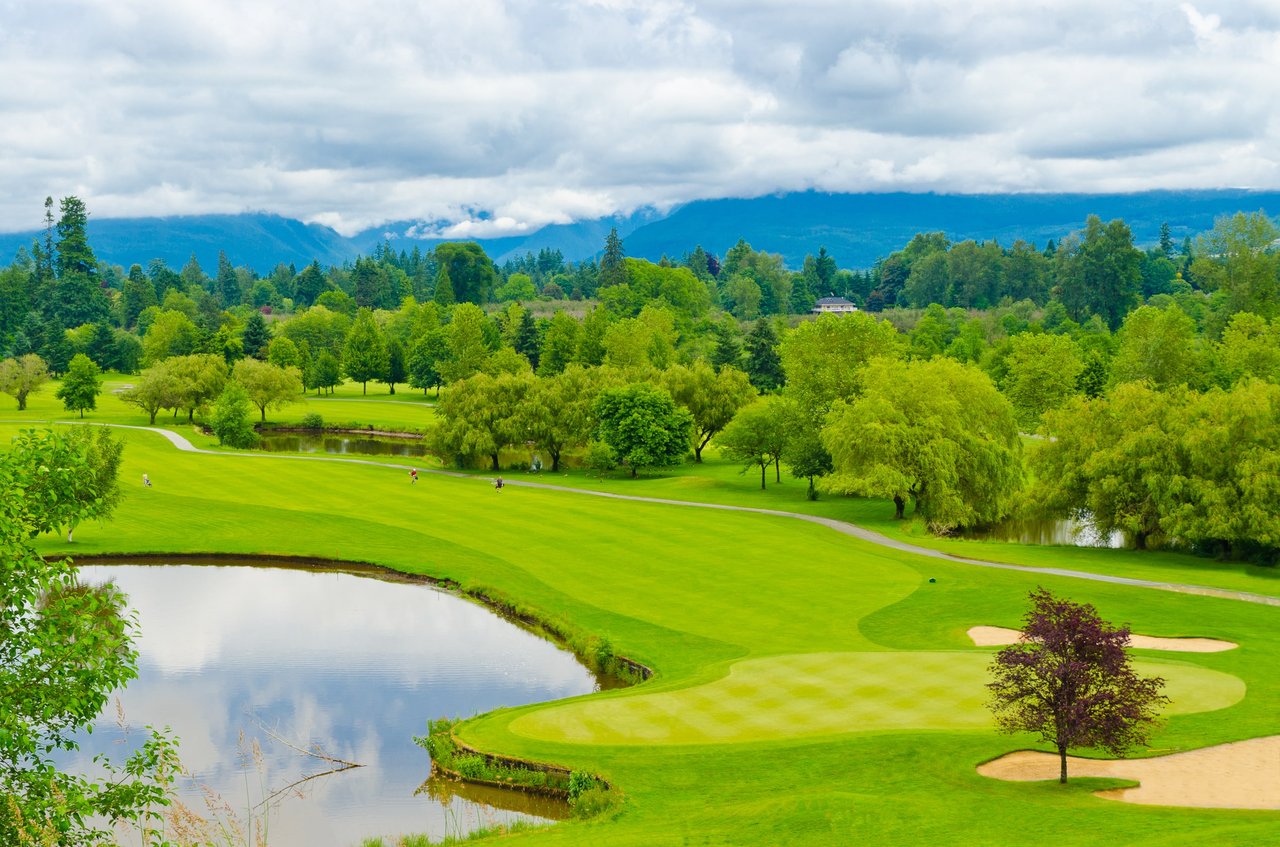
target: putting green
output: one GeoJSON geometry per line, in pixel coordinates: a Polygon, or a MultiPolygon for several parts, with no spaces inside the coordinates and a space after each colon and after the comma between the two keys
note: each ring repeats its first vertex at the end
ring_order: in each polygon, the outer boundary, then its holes
{"type": "MultiPolygon", "coordinates": [[[[788,655],[736,662],[726,677],[708,684],[675,691],[568,704],[517,717],[509,726],[514,733],[543,740],[596,744],[691,744],[743,742],[856,732],[909,729],[960,730],[991,728],[993,722],[985,704],[990,654],[973,652],[859,652],[788,655]]],[[[1238,677],[1192,665],[1147,660],[1134,662],[1140,673],[1164,677],[1171,702],[1165,714],[1183,714],[1223,709],[1243,699],[1246,685],[1238,677]]]]}

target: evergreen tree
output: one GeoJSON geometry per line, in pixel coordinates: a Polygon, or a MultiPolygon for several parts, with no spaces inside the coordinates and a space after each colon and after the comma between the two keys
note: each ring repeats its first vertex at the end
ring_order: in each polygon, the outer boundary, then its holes
{"type": "Polygon", "coordinates": [[[192,293],[196,290],[210,291],[210,280],[201,267],[194,252],[180,272],[180,277],[183,281],[188,293],[192,293]]]}
{"type": "Polygon", "coordinates": [[[149,307],[159,305],[154,283],[143,271],[141,265],[133,264],[124,283],[121,299],[122,327],[129,328],[137,326],[138,318],[142,311],[149,307]]]}
{"type": "Polygon", "coordinates": [[[437,274],[433,298],[435,303],[442,308],[453,306],[456,302],[454,291],[447,265],[441,263],[437,274]]]}
{"type": "Polygon", "coordinates": [[[313,260],[296,279],[294,290],[296,304],[303,306],[311,306],[321,294],[329,288],[329,284],[318,262],[313,260]]]}
{"type": "Polygon", "coordinates": [[[1170,227],[1167,221],[1161,223],[1159,238],[1159,250],[1162,256],[1167,259],[1172,259],[1175,254],[1175,249],[1171,238],[1170,227]]]}
{"type": "Polygon", "coordinates": [[[358,311],[356,319],[347,335],[343,358],[343,368],[349,378],[362,384],[362,394],[367,392],[367,381],[384,379],[388,370],[389,360],[386,342],[369,309],[363,308],[358,311]]]}
{"type": "Polygon", "coordinates": [[[539,332],[532,314],[528,309],[523,309],[513,342],[513,346],[515,350],[525,356],[536,371],[538,367],[541,353],[539,332]]]}
{"type": "Polygon", "coordinates": [[[598,287],[601,288],[609,286],[625,284],[629,281],[622,241],[618,234],[615,226],[607,236],[604,251],[599,264],[598,287]]]}
{"type": "Polygon", "coordinates": [[[239,278],[224,251],[220,251],[218,258],[217,290],[224,308],[229,308],[238,305],[242,302],[242,292],[239,278]]]}
{"type": "Polygon", "coordinates": [[[246,323],[241,336],[244,354],[260,360],[265,360],[271,339],[271,334],[264,317],[260,311],[255,310],[250,316],[246,323]]]}
{"type": "Polygon", "coordinates": [[[388,366],[384,380],[389,386],[389,393],[394,395],[396,384],[405,382],[407,378],[407,365],[404,345],[397,338],[391,338],[387,344],[388,366]]]}
{"type": "Polygon", "coordinates": [[[747,356],[746,371],[753,385],[761,391],[774,390],[786,382],[777,348],[779,341],[770,321],[761,317],[754,325],[745,342],[747,356]]]}
{"type": "Polygon", "coordinates": [[[81,276],[96,281],[97,271],[97,260],[87,240],[87,211],[83,202],[75,196],[68,196],[61,201],[61,215],[57,224],[58,240],[56,244],[57,258],[57,275],[61,280],[73,276],[81,276]]]}
{"type": "Polygon", "coordinates": [[[108,324],[100,323],[94,325],[86,350],[86,355],[103,370],[110,370],[118,367],[114,332],[108,324]]]}
{"type": "Polygon", "coordinates": [[[717,371],[726,366],[740,367],[743,352],[740,334],[735,323],[731,321],[724,321],[714,325],[712,329],[716,343],[711,355],[711,363],[717,371]]]}
{"type": "Polygon", "coordinates": [[[42,327],[40,347],[39,352],[41,356],[48,365],[51,374],[58,375],[65,373],[75,352],[60,319],[55,318],[42,327]]]}

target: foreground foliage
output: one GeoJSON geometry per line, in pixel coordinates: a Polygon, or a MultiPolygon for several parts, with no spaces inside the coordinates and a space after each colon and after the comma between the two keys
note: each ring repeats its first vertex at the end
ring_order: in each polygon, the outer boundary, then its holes
{"type": "Polygon", "coordinates": [[[97,718],[112,691],[136,676],[136,654],[130,638],[133,627],[123,597],[109,585],[98,587],[81,584],[70,560],[45,560],[32,548],[31,537],[102,513],[109,506],[120,445],[115,446],[115,461],[105,468],[88,453],[110,451],[108,432],[102,430],[97,438],[87,433],[24,432],[0,461],[0,681],[0,844],[97,845],[111,837],[101,826],[122,821],[141,825],[145,834],[166,802],[165,791],[178,766],[172,741],[156,733],[120,767],[100,761],[108,776],[100,781],[59,771],[53,757],[76,748],[74,734],[97,718]]]}

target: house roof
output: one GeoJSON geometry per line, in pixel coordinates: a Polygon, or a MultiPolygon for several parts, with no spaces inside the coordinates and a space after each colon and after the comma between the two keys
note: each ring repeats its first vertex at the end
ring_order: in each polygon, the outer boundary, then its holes
{"type": "Polygon", "coordinates": [[[843,305],[854,305],[852,302],[840,297],[825,297],[817,300],[816,305],[821,306],[826,305],[830,306],[843,305]]]}

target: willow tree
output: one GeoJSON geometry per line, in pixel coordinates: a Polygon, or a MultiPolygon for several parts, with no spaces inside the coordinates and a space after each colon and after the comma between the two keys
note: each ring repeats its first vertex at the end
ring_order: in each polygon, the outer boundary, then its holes
{"type": "Polygon", "coordinates": [[[914,499],[916,512],[935,531],[987,524],[1009,515],[1022,483],[1021,447],[1012,408],[982,371],[947,358],[905,362],[876,359],[861,373],[862,395],[833,409],[821,439],[832,458],[833,471],[822,487],[828,491],[893,498],[897,518],[903,518],[907,499],[914,499]]]}

